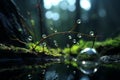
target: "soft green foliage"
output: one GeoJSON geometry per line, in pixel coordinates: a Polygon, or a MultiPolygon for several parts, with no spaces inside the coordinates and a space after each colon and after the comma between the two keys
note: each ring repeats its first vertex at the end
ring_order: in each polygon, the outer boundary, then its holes
{"type": "Polygon", "coordinates": [[[43,53],[47,55],[56,56],[61,56],[60,52],[63,51],[59,48],[55,49],[53,48],[49,48],[46,46],[42,45],[36,46],[37,42],[36,44],[34,43],[28,43],[27,45],[28,49],[33,50],[34,47],[35,53],[36,51],[39,55],[39,53],[43,53]]]}
{"type": "Polygon", "coordinates": [[[60,56],[63,55],[59,53],[61,53],[61,49],[59,48],[53,49],[55,48],[52,48],[48,50],[48,54],[54,56],[60,56]]]}
{"type": "Polygon", "coordinates": [[[88,41],[80,40],[81,41],[77,41],[79,42],[73,45],[69,48],[65,48],[63,49],[63,53],[67,54],[71,54],[76,55],[79,53],[80,53],[81,50],[85,48],[93,46],[92,45],[92,41],[88,41]]]}
{"type": "MultiPolygon", "coordinates": [[[[73,57],[77,57],[81,50],[83,50],[83,49],[88,47],[92,47],[93,42],[91,41],[85,41],[81,39],[75,44],[74,44],[70,47],[65,47],[64,49],[58,48],[51,48],[47,46],[43,46],[42,44],[37,46],[35,45],[39,42],[33,43],[28,43],[27,47],[31,50],[35,47],[35,49],[34,50],[38,53],[44,52],[46,55],[59,56],[64,56],[62,57],[67,58],[65,59],[66,63],[70,63],[69,62],[71,55],[73,57]]],[[[120,37],[119,36],[113,39],[108,39],[103,42],[96,41],[94,47],[95,48],[99,47],[100,46],[120,46],[120,37]]],[[[82,58],[87,59],[91,59],[91,56],[85,55],[81,55],[79,56],[82,60],[82,58]]],[[[92,57],[94,57],[93,55],[92,57]]]]}
{"type": "Polygon", "coordinates": [[[113,39],[112,38],[108,39],[107,40],[103,42],[103,46],[104,45],[108,46],[106,45],[116,46],[120,46],[120,36],[117,37],[113,39]]]}
{"type": "MultiPolygon", "coordinates": [[[[78,53],[80,53],[80,50],[85,49],[83,48],[91,47],[91,46],[93,42],[92,41],[88,41],[80,40],[79,42],[79,46],[78,44],[71,45],[73,46],[69,48],[64,48],[63,52],[64,50],[64,54],[66,54],[65,57],[65,59],[66,57],[65,62],[70,64],[75,65],[77,66],[75,61],[74,61],[70,59],[68,59],[72,56],[69,54],[76,54],[77,58],[81,59],[80,60],[84,59],[82,60],[90,60],[97,59],[99,56],[98,54],[98,57],[95,55],[89,55],[83,54],[79,55],[78,53]]],[[[94,48],[98,48],[100,46],[117,47],[120,47],[120,36],[117,37],[113,39],[111,37],[110,39],[106,39],[106,40],[101,42],[97,41],[95,43],[94,48]]],[[[104,66],[108,67],[112,67],[115,65],[110,64],[108,65],[104,65],[104,66]]]]}
{"type": "Polygon", "coordinates": [[[71,53],[74,54],[78,54],[80,49],[80,46],[76,44],[72,46],[71,49],[71,53]]]}
{"type": "Polygon", "coordinates": [[[80,40],[79,43],[79,45],[81,49],[89,47],[92,47],[92,43],[94,43],[92,41],[88,41],[80,40]]]}
{"type": "Polygon", "coordinates": [[[68,54],[72,51],[71,50],[70,48],[64,48],[63,51],[63,53],[68,54]]]}
{"type": "Polygon", "coordinates": [[[26,45],[28,49],[32,50],[35,46],[35,43],[29,43],[26,45]]]}

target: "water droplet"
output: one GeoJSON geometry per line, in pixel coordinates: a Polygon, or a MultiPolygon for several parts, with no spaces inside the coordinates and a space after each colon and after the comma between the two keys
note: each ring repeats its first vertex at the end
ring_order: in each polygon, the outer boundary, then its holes
{"type": "Polygon", "coordinates": [[[77,45],[80,45],[79,41],[78,43],[77,41],[77,45]]]}
{"type": "Polygon", "coordinates": [[[57,41],[55,40],[52,41],[55,43],[57,43],[57,41]]]}
{"type": "Polygon", "coordinates": [[[98,54],[96,50],[92,48],[86,48],[80,52],[77,57],[77,61],[79,68],[81,71],[82,72],[85,74],[88,74],[89,75],[94,73],[98,71],[97,70],[99,65],[99,58],[98,54]]]}
{"type": "Polygon", "coordinates": [[[32,79],[32,75],[30,74],[27,75],[29,80],[32,79]]]}
{"type": "Polygon", "coordinates": [[[70,39],[72,39],[72,36],[70,35],[67,37],[70,39]]]}
{"type": "Polygon", "coordinates": [[[78,60],[75,58],[71,59],[76,62],[78,60]]]}
{"type": "Polygon", "coordinates": [[[53,31],[53,27],[49,27],[51,28],[49,29],[53,31]]]}
{"type": "Polygon", "coordinates": [[[45,74],[45,70],[46,72],[45,68],[42,73],[43,74],[45,74]]]}
{"type": "Polygon", "coordinates": [[[58,47],[58,45],[59,44],[55,43],[55,46],[58,47]]]}
{"type": "Polygon", "coordinates": [[[30,21],[32,26],[35,26],[35,20],[31,19],[30,21]]]}
{"type": "Polygon", "coordinates": [[[58,47],[58,44],[56,40],[53,41],[55,46],[58,47]]]}
{"type": "Polygon", "coordinates": [[[68,68],[71,66],[67,65],[67,69],[68,68]]]}
{"type": "Polygon", "coordinates": [[[28,10],[27,13],[28,15],[32,15],[31,14],[28,10]]]}
{"type": "Polygon", "coordinates": [[[43,42],[43,46],[47,46],[46,42],[43,42]]]}
{"type": "Polygon", "coordinates": [[[0,44],[0,46],[3,46],[3,44],[0,44]]]}
{"type": "Polygon", "coordinates": [[[46,38],[47,37],[45,33],[44,35],[43,33],[42,38],[46,38]]]}
{"type": "Polygon", "coordinates": [[[76,71],[73,71],[73,74],[76,74],[76,71]]]}
{"type": "Polygon", "coordinates": [[[94,36],[94,31],[90,31],[89,35],[90,33],[90,36],[94,36]]]}
{"type": "Polygon", "coordinates": [[[68,49],[70,46],[69,44],[66,45],[68,49]]]}
{"type": "Polygon", "coordinates": [[[22,32],[22,29],[20,28],[17,29],[19,30],[17,31],[22,32]]]}
{"type": "Polygon", "coordinates": [[[78,33],[77,36],[79,38],[83,37],[82,36],[81,33],[78,33]]]}
{"type": "Polygon", "coordinates": [[[77,21],[77,24],[81,24],[81,20],[79,18],[77,21]]]}
{"type": "Polygon", "coordinates": [[[54,30],[55,33],[59,32],[56,30],[58,29],[54,30]]]}
{"type": "Polygon", "coordinates": [[[76,39],[73,39],[73,43],[76,43],[76,39]]]}
{"type": "Polygon", "coordinates": [[[32,36],[29,36],[28,39],[28,41],[32,41],[32,36]]]}

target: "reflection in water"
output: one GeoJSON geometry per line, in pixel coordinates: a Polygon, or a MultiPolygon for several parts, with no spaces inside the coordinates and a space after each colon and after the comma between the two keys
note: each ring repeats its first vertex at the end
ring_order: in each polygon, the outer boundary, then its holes
{"type": "Polygon", "coordinates": [[[90,80],[88,76],[83,76],[79,79],[82,80],[90,80]]]}
{"type": "Polygon", "coordinates": [[[50,71],[46,72],[45,76],[45,80],[59,80],[57,79],[58,77],[58,73],[55,72],[57,71],[50,71]]]}
{"type": "Polygon", "coordinates": [[[99,67],[99,69],[95,74],[91,75],[82,74],[80,70],[77,69],[77,68],[70,65],[69,66],[63,63],[56,63],[49,65],[45,67],[46,66],[41,67],[38,65],[34,66],[36,65],[29,67],[31,66],[18,68],[14,69],[6,69],[5,71],[5,68],[3,72],[3,69],[0,73],[0,80],[116,80],[120,79],[119,75],[120,73],[120,69],[117,69],[117,70],[113,68],[99,67]],[[116,79],[117,78],[119,79],[116,79]]]}
{"type": "Polygon", "coordinates": [[[71,74],[70,74],[67,79],[68,80],[73,80],[74,78],[75,77],[71,74]]]}
{"type": "Polygon", "coordinates": [[[98,62],[86,61],[82,61],[81,63],[80,70],[85,74],[91,74],[97,72],[98,68],[98,64],[99,66],[98,62]]]}
{"type": "Polygon", "coordinates": [[[75,70],[77,69],[69,65],[63,64],[55,64],[50,66],[49,66],[46,71],[45,76],[45,80],[77,80],[75,78],[79,79],[78,78],[78,77],[74,75],[78,74],[79,73],[75,70]]]}

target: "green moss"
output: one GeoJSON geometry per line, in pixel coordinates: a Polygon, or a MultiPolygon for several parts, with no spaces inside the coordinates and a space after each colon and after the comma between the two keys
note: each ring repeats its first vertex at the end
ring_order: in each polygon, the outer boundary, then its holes
{"type": "Polygon", "coordinates": [[[63,51],[63,53],[68,54],[72,51],[71,50],[70,48],[64,48],[63,51]]]}
{"type": "Polygon", "coordinates": [[[112,38],[108,39],[105,41],[103,43],[104,46],[110,45],[111,46],[115,46],[113,47],[118,46],[120,46],[120,36],[117,37],[113,39],[112,38]]]}
{"type": "Polygon", "coordinates": [[[76,44],[72,46],[71,49],[71,54],[78,54],[80,49],[80,46],[76,44]]]}

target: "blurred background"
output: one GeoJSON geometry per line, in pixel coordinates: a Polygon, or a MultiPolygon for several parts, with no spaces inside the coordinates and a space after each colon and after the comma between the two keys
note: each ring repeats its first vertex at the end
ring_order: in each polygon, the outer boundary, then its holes
{"type": "MultiPolygon", "coordinates": [[[[44,35],[44,37],[47,35],[58,32],[62,32],[70,30],[77,22],[79,19],[80,24],[76,27],[75,31],[86,34],[89,34],[90,31],[94,31],[95,35],[100,35],[101,37],[96,40],[101,41],[103,41],[108,38],[113,38],[119,35],[120,33],[120,12],[119,5],[120,1],[118,0],[13,0],[18,8],[19,8],[20,12],[26,20],[26,21],[28,25],[31,30],[34,43],[35,41],[39,41],[44,35]]],[[[67,43],[68,44],[72,43],[73,42],[69,39],[70,37],[71,35],[72,40],[79,40],[79,38],[75,37],[78,35],[74,34],[75,35],[71,34],[69,37],[69,34],[65,35],[58,35],[53,37],[48,40],[48,42],[52,47],[52,44],[56,42],[58,43],[60,47],[65,47],[67,43]]],[[[84,40],[89,40],[88,38],[84,38],[84,40]]]]}

